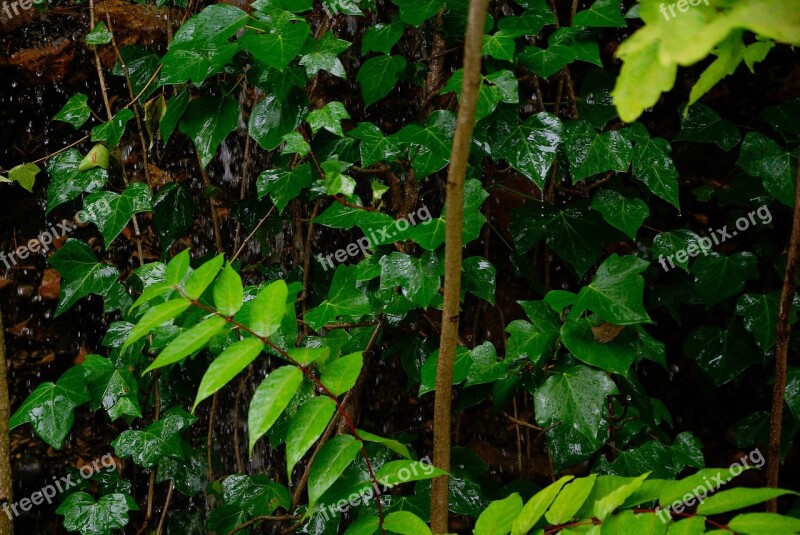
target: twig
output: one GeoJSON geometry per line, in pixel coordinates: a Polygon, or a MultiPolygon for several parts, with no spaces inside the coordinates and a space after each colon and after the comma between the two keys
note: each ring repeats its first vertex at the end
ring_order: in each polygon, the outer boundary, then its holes
{"type": "Polygon", "coordinates": [[[213,460],[213,434],[215,415],[218,404],[218,391],[213,394],[211,407],[209,413],[209,422],[207,438],[207,458],[209,474],[209,480],[213,481],[214,477],[213,460]]]}
{"type": "MultiPolygon", "coordinates": [[[[223,253],[223,248],[219,217],[216,205],[215,204],[213,196],[209,196],[209,202],[211,211],[215,241],[218,254],[219,253],[223,253]]],[[[196,151],[197,158],[204,184],[207,189],[211,186],[210,180],[207,172],[203,164],[199,151],[196,151]]]]}
{"type": "Polygon", "coordinates": [[[242,244],[232,257],[230,261],[231,262],[235,261],[241,253],[246,245],[249,241],[263,224],[267,220],[274,210],[275,206],[273,206],[268,212],[259,222],[255,228],[246,238],[242,244]]]}
{"type": "MultiPolygon", "coordinates": [[[[791,333],[790,318],[793,300],[796,293],[796,283],[798,271],[800,264],[800,163],[799,161],[796,178],[794,212],[785,274],[777,322],[777,332],[775,358],[775,379],[773,392],[770,425],[769,449],[767,469],[767,483],[769,487],[777,488],[779,477],[780,453],[782,418],[787,376],[787,367],[789,343],[789,338],[791,333]]],[[[777,512],[777,498],[767,502],[767,512],[777,512]]]]}
{"type": "Polygon", "coordinates": [[[161,535],[163,531],[166,522],[167,516],[168,511],[172,500],[173,495],[174,487],[173,481],[170,480],[167,495],[165,501],[164,506],[157,529],[157,535],[161,535]]]}
{"type": "Polygon", "coordinates": [[[282,522],[292,520],[297,520],[299,517],[292,515],[285,515],[281,516],[261,516],[255,517],[251,519],[240,525],[228,532],[228,535],[232,535],[240,531],[242,531],[248,528],[252,525],[258,522],[265,521],[269,521],[282,522]]]}
{"type": "Polygon", "coordinates": [[[540,432],[544,432],[545,430],[544,428],[531,424],[523,420],[521,420],[511,415],[504,411],[503,414],[506,418],[517,425],[540,432]]]}

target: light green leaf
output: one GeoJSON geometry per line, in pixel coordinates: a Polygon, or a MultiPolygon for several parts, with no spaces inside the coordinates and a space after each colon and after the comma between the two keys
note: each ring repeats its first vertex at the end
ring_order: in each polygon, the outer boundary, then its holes
{"type": "Polygon", "coordinates": [[[70,309],[77,301],[91,294],[99,295],[105,297],[119,279],[119,273],[116,268],[98,262],[93,250],[87,245],[79,240],[69,239],[65,244],[49,258],[48,262],[58,271],[62,278],[58,305],[55,312],[56,317],[70,309]]]}
{"type": "Polygon", "coordinates": [[[564,487],[548,510],[545,515],[546,520],[551,524],[556,525],[565,523],[571,519],[576,514],[590,494],[597,478],[597,474],[592,474],[588,477],[575,479],[564,487]]]}
{"type": "Polygon", "coordinates": [[[288,288],[284,280],[279,280],[271,283],[268,286],[261,290],[256,298],[252,309],[249,327],[255,333],[260,336],[267,337],[273,334],[279,327],[287,309],[288,288]]]}
{"type": "Polygon", "coordinates": [[[552,483],[540,491],[527,502],[513,522],[511,531],[512,535],[526,535],[538,522],[552,503],[565,484],[574,478],[575,476],[567,475],[552,483]]]}
{"type": "Polygon", "coordinates": [[[476,523],[474,531],[474,535],[506,535],[511,532],[512,524],[517,517],[522,512],[523,504],[522,499],[518,493],[514,493],[502,500],[493,501],[485,511],[481,514],[476,523]]]}
{"type": "Polygon", "coordinates": [[[398,511],[390,513],[385,519],[383,527],[388,530],[403,535],[431,535],[431,531],[424,521],[415,514],[409,511],[398,511]]]}
{"type": "Polygon", "coordinates": [[[286,439],[287,473],[290,479],[294,467],[322,434],[330,421],[336,409],[336,404],[331,398],[324,396],[318,396],[310,399],[304,403],[290,421],[286,439]]]}
{"type": "Polygon", "coordinates": [[[203,348],[214,335],[221,331],[226,324],[226,320],[219,316],[214,315],[184,331],[173,340],[169,344],[147,368],[143,373],[146,373],[155,369],[178,362],[190,355],[203,348]]]}
{"type": "Polygon", "coordinates": [[[353,461],[355,457],[362,447],[362,443],[349,435],[337,435],[323,445],[311,466],[309,473],[308,485],[309,503],[309,509],[313,509],[319,499],[339,478],[344,471],[353,461]]]}
{"type": "Polygon", "coordinates": [[[342,119],[349,119],[350,116],[345,107],[340,101],[332,101],[321,108],[313,111],[308,114],[307,120],[314,134],[324,129],[340,137],[344,135],[341,124],[342,119]]]}
{"type": "Polygon", "coordinates": [[[223,269],[214,285],[213,291],[214,303],[218,311],[225,316],[232,317],[242,308],[244,293],[241,278],[228,262],[223,269]]]}
{"type": "Polygon", "coordinates": [[[202,378],[194,404],[193,410],[205,399],[219,390],[243,370],[260,354],[264,347],[264,343],[255,338],[246,338],[229,347],[214,360],[202,378]]]}
{"type": "Polygon", "coordinates": [[[788,494],[799,495],[795,491],[771,488],[736,488],[734,489],[724,490],[709,497],[697,507],[697,514],[708,515],[712,515],[724,513],[744,508],[788,494]]]}
{"type": "Polygon", "coordinates": [[[256,442],[270,429],[289,403],[303,380],[303,372],[295,366],[283,366],[270,373],[262,382],[257,389],[251,401],[248,417],[249,444],[249,452],[251,456],[256,442]]]}
{"type": "Polygon", "coordinates": [[[361,352],[355,352],[340,358],[326,365],[321,371],[321,382],[333,395],[338,396],[344,393],[354,386],[361,372],[363,365],[363,356],[361,352]]]}
{"type": "Polygon", "coordinates": [[[150,334],[152,330],[173,319],[183,312],[188,309],[191,303],[187,300],[182,298],[178,298],[157,305],[149,309],[142,317],[131,331],[125,343],[122,347],[123,350],[142,338],[150,334]]]}
{"type": "Polygon", "coordinates": [[[187,298],[193,300],[199,299],[218,275],[224,262],[224,254],[219,254],[211,260],[206,262],[192,273],[186,282],[184,289],[187,298]]]}

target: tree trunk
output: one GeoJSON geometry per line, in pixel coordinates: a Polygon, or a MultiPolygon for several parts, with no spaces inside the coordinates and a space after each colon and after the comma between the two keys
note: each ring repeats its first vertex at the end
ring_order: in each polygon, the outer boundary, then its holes
{"type": "MultiPolygon", "coordinates": [[[[0,503],[13,502],[12,481],[10,462],[10,448],[9,425],[10,412],[7,377],[7,367],[5,353],[4,328],[2,318],[2,313],[0,309],[0,503]]],[[[13,535],[13,520],[4,512],[0,512],[0,535],[13,535]]]]}

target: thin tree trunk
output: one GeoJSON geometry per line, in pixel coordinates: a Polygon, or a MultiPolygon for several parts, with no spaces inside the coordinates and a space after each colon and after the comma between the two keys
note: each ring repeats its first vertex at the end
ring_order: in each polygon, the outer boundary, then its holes
{"type": "MultiPolygon", "coordinates": [[[[445,277],[441,338],[437,371],[434,416],[434,442],[433,447],[434,465],[447,472],[450,468],[451,429],[451,404],[453,369],[459,328],[464,185],[480,84],[483,31],[488,7],[488,0],[471,0],[465,43],[464,72],[460,106],[458,112],[447,183],[446,207],[445,277]]],[[[449,477],[442,476],[432,481],[431,512],[431,528],[434,534],[448,533],[449,487],[449,477]]]]}
{"type": "MultiPolygon", "coordinates": [[[[9,425],[10,412],[7,377],[7,368],[5,354],[4,330],[2,318],[2,312],[0,309],[0,503],[13,503],[12,480],[10,462],[10,448],[9,425]]],[[[13,520],[4,512],[0,512],[0,535],[13,535],[13,520]]]]}
{"type": "MultiPolygon", "coordinates": [[[[800,162],[798,162],[794,210],[792,228],[777,323],[777,333],[775,357],[775,378],[772,402],[767,472],[767,482],[769,487],[777,487],[779,480],[780,450],[782,418],[786,384],[787,380],[787,369],[789,338],[791,333],[790,316],[792,305],[796,291],[796,283],[800,261],[800,162]]],[[[777,498],[767,502],[767,511],[772,512],[777,512],[777,498]]]]}

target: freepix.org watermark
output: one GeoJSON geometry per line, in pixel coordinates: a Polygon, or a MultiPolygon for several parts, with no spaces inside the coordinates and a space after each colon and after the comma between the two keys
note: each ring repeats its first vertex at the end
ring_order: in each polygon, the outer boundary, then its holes
{"type": "Polygon", "coordinates": [[[380,496],[389,490],[398,485],[412,480],[412,477],[418,477],[420,469],[425,476],[429,476],[436,470],[428,455],[415,463],[412,463],[409,468],[402,468],[397,472],[397,482],[385,481],[380,489],[377,482],[357,492],[352,493],[347,499],[342,499],[331,505],[318,507],[315,512],[320,513],[326,522],[338,512],[342,513],[346,512],[351,507],[355,507],[361,503],[365,505],[369,503],[375,496],[380,496]]]}
{"type": "Polygon", "coordinates": [[[689,244],[686,249],[679,250],[671,255],[665,256],[660,256],[658,261],[666,272],[676,267],[673,258],[680,264],[685,264],[691,256],[692,259],[701,253],[707,256],[713,245],[719,245],[727,240],[737,236],[739,231],[744,231],[757,224],[756,215],[761,224],[766,225],[772,223],[772,216],[768,207],[764,205],[752,211],[736,220],[735,225],[738,230],[733,230],[729,233],[727,225],[722,227],[722,229],[708,229],[711,237],[701,237],[698,242],[689,244]]]}
{"type": "Polygon", "coordinates": [[[758,448],[740,458],[739,462],[733,463],[729,468],[729,477],[723,479],[723,474],[719,473],[711,478],[703,477],[704,484],[699,485],[676,501],[666,507],[662,508],[660,506],[656,508],[656,514],[664,524],[672,518],[670,511],[674,511],[679,514],[683,513],[684,509],[693,505],[697,502],[698,504],[702,503],[709,494],[718,489],[742,473],[745,468],[759,468],[763,467],[766,462],[765,458],[758,448]],[[748,463],[748,459],[753,465],[748,463]]]}
{"type": "Polygon", "coordinates": [[[21,260],[26,260],[31,253],[47,253],[51,244],[56,240],[77,229],[79,225],[89,222],[88,216],[95,220],[99,220],[112,212],[111,206],[106,200],[101,198],[92,204],[91,210],[83,210],[78,212],[71,221],[65,220],[51,226],[36,238],[30,240],[25,244],[8,253],[0,251],[0,260],[7,269],[16,264],[21,260]]]}
{"type": "Polygon", "coordinates": [[[670,20],[670,18],[676,16],[675,9],[677,6],[678,11],[684,13],[688,11],[690,7],[696,7],[703,3],[707,6],[709,6],[709,0],[678,0],[680,1],[667,4],[662,3],[660,6],[660,11],[666,20],[670,20]],[[667,15],[667,10],[669,10],[670,16],[667,15]]]}
{"type": "MultiPolygon", "coordinates": [[[[79,481],[73,481],[74,474],[69,474],[64,477],[53,476],[53,483],[46,485],[39,490],[27,497],[11,504],[7,502],[2,504],[3,510],[10,520],[20,515],[20,511],[27,512],[46,501],[49,505],[57,495],[62,493],[79,484],[79,481]]],[[[116,470],[116,462],[111,454],[107,453],[100,458],[93,461],[82,466],[79,471],[81,478],[88,479],[101,470],[101,467],[109,471],[116,470]]]]}
{"type": "Polygon", "coordinates": [[[325,271],[334,267],[334,258],[338,264],[344,262],[349,258],[357,256],[359,251],[365,256],[373,243],[384,243],[398,234],[390,229],[394,226],[399,232],[403,232],[408,229],[411,225],[415,226],[432,218],[427,206],[424,205],[415,212],[410,212],[406,218],[397,219],[392,226],[377,230],[373,229],[370,230],[370,236],[365,236],[326,256],[318,254],[316,258],[320,263],[325,271]]]}

